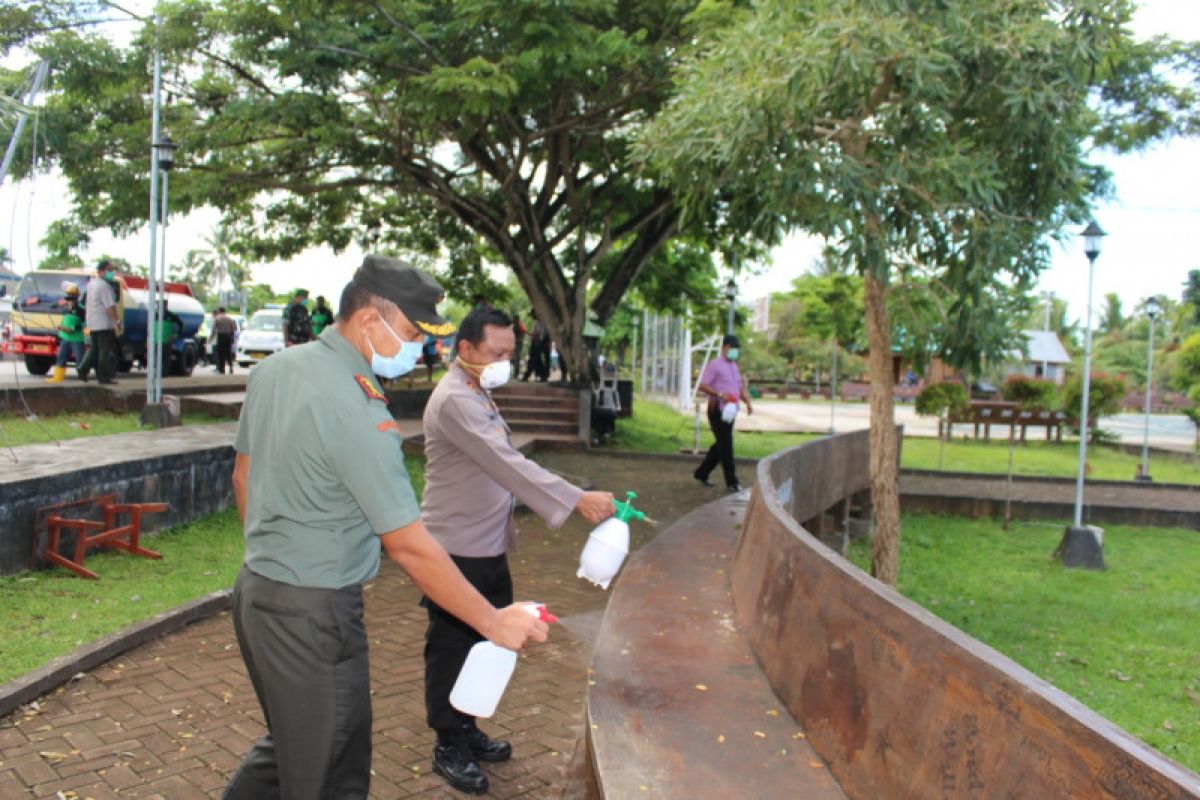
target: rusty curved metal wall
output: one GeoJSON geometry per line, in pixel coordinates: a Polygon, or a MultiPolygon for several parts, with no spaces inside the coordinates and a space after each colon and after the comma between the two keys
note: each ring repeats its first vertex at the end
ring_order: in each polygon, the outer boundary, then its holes
{"type": "Polygon", "coordinates": [[[818,542],[795,520],[812,518],[833,503],[867,486],[866,432],[827,438],[786,450],[760,462],[755,486],[738,544],[731,578],[739,628],[745,633],[772,687],[801,725],[848,795],[855,798],[1199,798],[1200,777],[1165,757],[998,652],[968,636],[873,579],[818,542]]]}

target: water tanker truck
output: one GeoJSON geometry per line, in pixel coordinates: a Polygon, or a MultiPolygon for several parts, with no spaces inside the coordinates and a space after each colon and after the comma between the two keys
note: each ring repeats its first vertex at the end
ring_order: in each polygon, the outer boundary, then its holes
{"type": "MultiPolygon", "coordinates": [[[[58,349],[58,330],[67,307],[66,285],[76,284],[84,297],[91,274],[77,270],[38,270],[27,273],[18,285],[13,299],[11,351],[23,358],[28,372],[33,375],[45,375],[54,364],[58,349]]],[[[120,285],[119,315],[124,325],[118,339],[120,357],[119,372],[128,372],[136,364],[144,367],[147,362],[148,302],[147,282],[144,277],[128,276],[115,279],[120,285]]],[[[159,289],[167,300],[167,308],[179,317],[184,329],[169,345],[164,374],[186,376],[191,374],[197,361],[198,351],[195,335],[204,318],[204,309],[187,284],[168,282],[159,289]]]]}

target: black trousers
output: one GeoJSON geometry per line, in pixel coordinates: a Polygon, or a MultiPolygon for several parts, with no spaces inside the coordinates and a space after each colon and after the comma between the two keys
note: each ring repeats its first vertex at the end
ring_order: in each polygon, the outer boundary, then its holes
{"type": "Polygon", "coordinates": [[[532,373],[540,379],[542,376],[542,361],[544,357],[548,363],[549,354],[541,346],[538,339],[531,339],[526,368],[524,375],[520,380],[527,381],[532,373]]]}
{"type": "Polygon", "coordinates": [[[372,715],[367,650],[361,586],[330,589],[297,587],[267,579],[243,567],[234,586],[232,607],[236,638],[269,729],[246,755],[222,797],[232,800],[335,800],[367,798],[370,784],[372,715]]]}
{"type": "Polygon", "coordinates": [[[225,372],[225,366],[228,365],[231,372],[233,371],[233,337],[229,334],[217,334],[215,338],[215,358],[217,370],[220,374],[225,372]]]}
{"type": "Polygon", "coordinates": [[[90,330],[90,347],[83,360],[77,367],[80,377],[86,378],[90,370],[95,369],[99,382],[109,382],[114,379],[117,368],[117,352],[118,344],[115,330],[90,330]]]}
{"type": "Polygon", "coordinates": [[[719,462],[722,468],[726,487],[732,487],[738,484],[734,459],[733,438],[733,423],[727,423],[721,417],[719,403],[710,403],[708,407],[708,419],[715,438],[714,444],[709,449],[702,463],[694,473],[697,478],[706,480],[719,462]]]}
{"type": "MultiPolygon", "coordinates": [[[[427,723],[438,733],[439,741],[447,741],[464,728],[474,726],[475,718],[459,711],[449,704],[449,697],[470,649],[485,638],[472,628],[439,607],[426,597],[420,602],[428,611],[429,622],[424,653],[426,689],[427,723]]],[[[506,555],[476,558],[451,555],[453,560],[469,583],[473,586],[495,607],[503,607],[513,603],[513,585],[506,555]]]]}

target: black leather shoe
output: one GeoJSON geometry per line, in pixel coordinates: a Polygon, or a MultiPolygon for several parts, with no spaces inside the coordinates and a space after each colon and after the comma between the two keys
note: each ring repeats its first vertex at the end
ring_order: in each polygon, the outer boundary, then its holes
{"type": "Polygon", "coordinates": [[[693,477],[700,483],[704,486],[710,488],[714,486],[712,482],[706,478],[702,477],[697,473],[693,473],[693,477]]]}
{"type": "Polygon", "coordinates": [[[741,491],[740,484],[736,483],[728,485],[727,489],[729,493],[736,493],[741,491]]]}
{"type": "Polygon", "coordinates": [[[506,761],[511,757],[512,751],[511,744],[507,741],[492,739],[476,727],[467,734],[467,741],[473,756],[480,761],[495,763],[506,761]]]}
{"type": "Polygon", "coordinates": [[[489,788],[488,779],[472,755],[470,749],[465,740],[445,745],[436,744],[433,751],[433,771],[442,776],[454,789],[471,794],[486,794],[489,788]]]}

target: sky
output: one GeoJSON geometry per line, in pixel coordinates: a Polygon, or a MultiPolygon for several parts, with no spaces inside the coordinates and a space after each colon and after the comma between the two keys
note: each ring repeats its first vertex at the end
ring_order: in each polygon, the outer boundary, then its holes
{"type": "MultiPolygon", "coordinates": [[[[1095,265],[1092,302],[1094,325],[1107,293],[1116,292],[1127,314],[1152,294],[1179,299],[1189,269],[1200,269],[1200,249],[1187,236],[1200,228],[1200,140],[1175,140],[1134,155],[1098,157],[1113,172],[1114,198],[1097,206],[1093,217],[1108,234],[1095,265]]],[[[69,213],[71,203],[64,180],[46,175],[16,184],[9,179],[0,189],[0,246],[7,248],[19,273],[33,267],[43,255],[39,242],[48,223],[69,213]]],[[[307,251],[289,261],[254,265],[253,279],[283,293],[301,285],[314,293],[336,298],[362,258],[362,251],[352,248],[337,254],[325,248],[307,251]]],[[[821,242],[798,233],[789,237],[753,275],[738,280],[743,289],[738,302],[748,303],[771,292],[788,290],[793,280],[808,271],[821,250],[821,242]]],[[[1062,245],[1053,245],[1053,265],[1041,276],[1038,292],[1050,292],[1067,301],[1071,317],[1082,320],[1087,306],[1088,266],[1079,237],[1069,236],[1062,245]]],[[[1196,0],[1147,0],[1141,4],[1133,26],[1139,38],[1165,33],[1180,39],[1200,40],[1200,2],[1196,0]]],[[[219,216],[215,210],[202,210],[182,219],[172,218],[166,245],[168,263],[178,262],[189,249],[205,249],[204,238],[213,235],[219,216]]],[[[146,232],[119,241],[105,231],[97,231],[83,255],[90,262],[102,254],[124,257],[135,263],[147,262],[150,241],[146,232]]],[[[136,12],[146,12],[154,5],[147,0],[132,0],[126,5],[136,12]]],[[[130,33],[132,25],[110,25],[116,38],[130,33]]]]}

